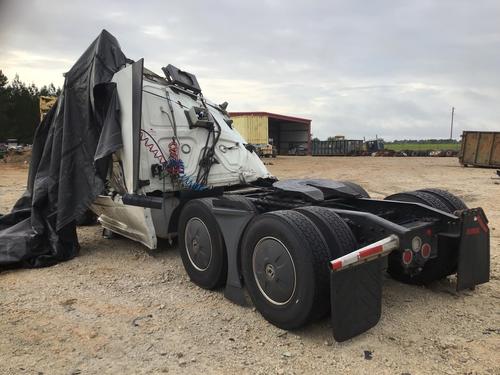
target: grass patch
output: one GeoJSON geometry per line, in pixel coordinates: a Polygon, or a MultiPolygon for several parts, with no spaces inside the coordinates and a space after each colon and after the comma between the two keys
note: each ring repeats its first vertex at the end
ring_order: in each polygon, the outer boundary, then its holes
{"type": "Polygon", "coordinates": [[[456,151],[460,150],[460,143],[385,143],[384,147],[388,150],[400,151],[405,150],[417,151],[436,150],[436,151],[443,150],[456,150],[456,151]]]}

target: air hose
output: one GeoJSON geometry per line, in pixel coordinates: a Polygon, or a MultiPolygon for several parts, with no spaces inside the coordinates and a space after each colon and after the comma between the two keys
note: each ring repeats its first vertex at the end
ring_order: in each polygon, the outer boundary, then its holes
{"type": "Polygon", "coordinates": [[[188,189],[196,191],[203,191],[209,188],[205,184],[194,182],[191,177],[184,174],[184,165],[183,160],[179,158],[178,153],[178,144],[174,137],[168,146],[169,152],[169,157],[166,163],[164,163],[164,170],[173,178],[180,182],[182,186],[188,189]]]}
{"type": "Polygon", "coordinates": [[[143,129],[141,129],[140,136],[140,141],[144,144],[146,148],[160,164],[162,167],[162,173],[160,174],[160,178],[165,178],[169,176],[183,187],[190,190],[201,191],[208,189],[208,186],[202,183],[198,183],[192,179],[192,177],[185,174],[185,167],[183,161],[179,157],[179,144],[174,137],[168,146],[169,154],[168,158],[166,158],[158,143],[150,133],[143,129]]]}

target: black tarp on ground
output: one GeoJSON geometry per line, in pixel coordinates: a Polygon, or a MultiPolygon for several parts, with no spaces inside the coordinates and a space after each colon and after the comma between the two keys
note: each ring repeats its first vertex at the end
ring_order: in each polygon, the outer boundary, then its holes
{"type": "Polygon", "coordinates": [[[104,189],[104,178],[111,153],[122,147],[122,141],[118,114],[119,108],[115,85],[109,81],[116,72],[126,65],[127,60],[115,38],[104,29],[66,75],[63,90],[56,104],[36,129],[30,166],[27,189],[9,214],[0,217],[0,269],[19,267],[40,267],[47,266],[76,257],[79,248],[75,221],[82,216],[96,197],[104,189]]]}

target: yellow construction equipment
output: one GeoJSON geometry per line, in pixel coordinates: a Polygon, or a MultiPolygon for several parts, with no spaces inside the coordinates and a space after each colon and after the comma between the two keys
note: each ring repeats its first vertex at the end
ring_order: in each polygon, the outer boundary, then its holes
{"type": "Polygon", "coordinates": [[[47,112],[51,109],[54,104],[56,103],[57,97],[53,96],[40,96],[39,99],[40,117],[40,121],[42,121],[47,112]]]}

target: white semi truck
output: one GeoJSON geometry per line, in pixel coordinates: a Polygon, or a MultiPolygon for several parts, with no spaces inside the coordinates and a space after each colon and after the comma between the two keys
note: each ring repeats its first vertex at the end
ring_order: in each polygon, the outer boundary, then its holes
{"type": "Polygon", "coordinates": [[[443,190],[429,189],[394,194],[383,200],[371,199],[363,188],[351,182],[316,179],[279,181],[269,173],[251,145],[232,127],[232,122],[226,111],[227,103],[219,105],[205,99],[195,76],[170,65],[163,68],[164,76],[160,76],[143,67],[143,60],[128,64],[114,75],[119,102],[123,148],[114,153],[106,191],[91,206],[105,230],[120,234],[153,249],[157,247],[157,238],[177,239],[185,269],[192,281],[204,289],[224,288],[226,297],[241,305],[246,304],[245,288],[257,310],[271,323],[284,329],[295,329],[331,313],[334,339],[343,341],[363,332],[375,325],[380,319],[382,276],[386,269],[392,277],[405,283],[425,284],[456,273],[458,291],[489,281],[489,231],[485,214],[481,208],[468,209],[460,199],[443,190]]]}

